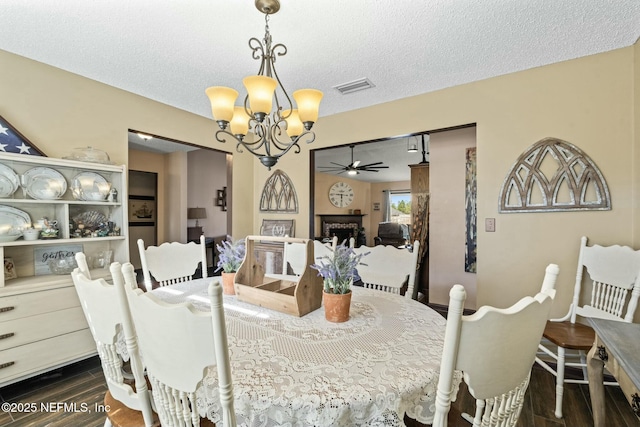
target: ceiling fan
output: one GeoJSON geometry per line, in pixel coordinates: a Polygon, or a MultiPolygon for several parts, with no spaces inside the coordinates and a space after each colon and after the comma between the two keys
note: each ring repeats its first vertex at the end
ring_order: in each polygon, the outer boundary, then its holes
{"type": "Polygon", "coordinates": [[[381,169],[389,168],[389,166],[384,166],[382,161],[361,165],[359,160],[354,161],[354,156],[353,152],[354,148],[354,145],[350,145],[351,153],[351,163],[348,165],[342,165],[334,162],[330,162],[333,166],[319,166],[318,169],[324,169],[324,172],[338,172],[338,174],[346,172],[350,175],[356,175],[360,173],[360,171],[373,172],[377,172],[381,169]]]}

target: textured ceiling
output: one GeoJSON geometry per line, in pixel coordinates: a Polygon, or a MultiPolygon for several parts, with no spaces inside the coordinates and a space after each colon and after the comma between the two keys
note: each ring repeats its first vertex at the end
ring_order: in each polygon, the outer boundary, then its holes
{"type": "MultiPolygon", "coordinates": [[[[320,115],[333,114],[507,73],[632,45],[640,35],[640,1],[636,0],[375,0],[281,0],[281,11],[271,17],[270,25],[274,43],[285,43],[289,54],[277,59],[277,70],[288,91],[304,87],[318,88],[325,93],[320,115]],[[332,86],[367,76],[376,86],[370,90],[341,96],[332,86]]],[[[254,8],[253,0],[45,0],[2,0],[0,11],[0,49],[19,54],[209,118],[210,110],[204,89],[213,85],[231,86],[243,93],[241,78],[257,71],[258,61],[252,60],[248,42],[249,37],[263,38],[264,16],[254,8]]]]}
{"type": "MultiPolygon", "coordinates": [[[[632,45],[640,35],[640,0],[322,0],[281,0],[281,11],[271,17],[270,28],[275,43],[285,43],[289,54],[276,60],[277,71],[288,92],[304,87],[314,87],[324,92],[320,115],[330,115],[482,79],[632,45]],[[333,86],[368,77],[376,86],[372,89],[342,96],[333,86]]],[[[233,87],[243,94],[242,77],[256,73],[259,63],[251,58],[248,38],[264,36],[264,17],[255,9],[253,0],[2,0],[0,11],[0,48],[209,118],[210,108],[204,91],[207,86],[220,85],[233,87]]]]}

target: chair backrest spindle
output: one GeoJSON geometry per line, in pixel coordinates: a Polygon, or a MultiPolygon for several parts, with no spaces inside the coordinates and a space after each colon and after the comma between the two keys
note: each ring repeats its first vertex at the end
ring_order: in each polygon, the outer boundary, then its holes
{"type": "Polygon", "coordinates": [[[152,275],[161,286],[167,286],[173,284],[191,280],[199,265],[201,265],[202,277],[207,278],[207,265],[205,235],[200,235],[200,245],[193,242],[185,244],[177,242],[166,242],[158,246],[149,246],[145,249],[144,240],[138,239],[137,243],[139,251],[143,274],[145,287],[148,291],[152,289],[152,275]]]}

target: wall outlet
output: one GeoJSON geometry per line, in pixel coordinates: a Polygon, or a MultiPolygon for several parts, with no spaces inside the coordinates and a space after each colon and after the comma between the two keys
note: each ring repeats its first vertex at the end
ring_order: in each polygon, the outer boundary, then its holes
{"type": "Polygon", "coordinates": [[[496,223],[495,222],[495,218],[486,218],[485,221],[485,231],[488,232],[495,232],[496,223]]]}

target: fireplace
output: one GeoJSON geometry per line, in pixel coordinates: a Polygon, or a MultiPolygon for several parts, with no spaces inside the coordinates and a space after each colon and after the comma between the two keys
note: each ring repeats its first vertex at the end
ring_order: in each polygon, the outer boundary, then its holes
{"type": "Polygon", "coordinates": [[[331,238],[337,235],[339,244],[346,240],[348,241],[350,237],[356,237],[358,231],[362,226],[362,217],[365,215],[355,215],[351,214],[347,215],[320,215],[321,225],[321,238],[331,238]]]}
{"type": "Polygon", "coordinates": [[[333,227],[329,229],[329,233],[324,237],[330,237],[337,236],[339,244],[346,240],[348,244],[348,242],[351,237],[356,237],[356,228],[348,227],[350,228],[337,228],[333,227]]]}

